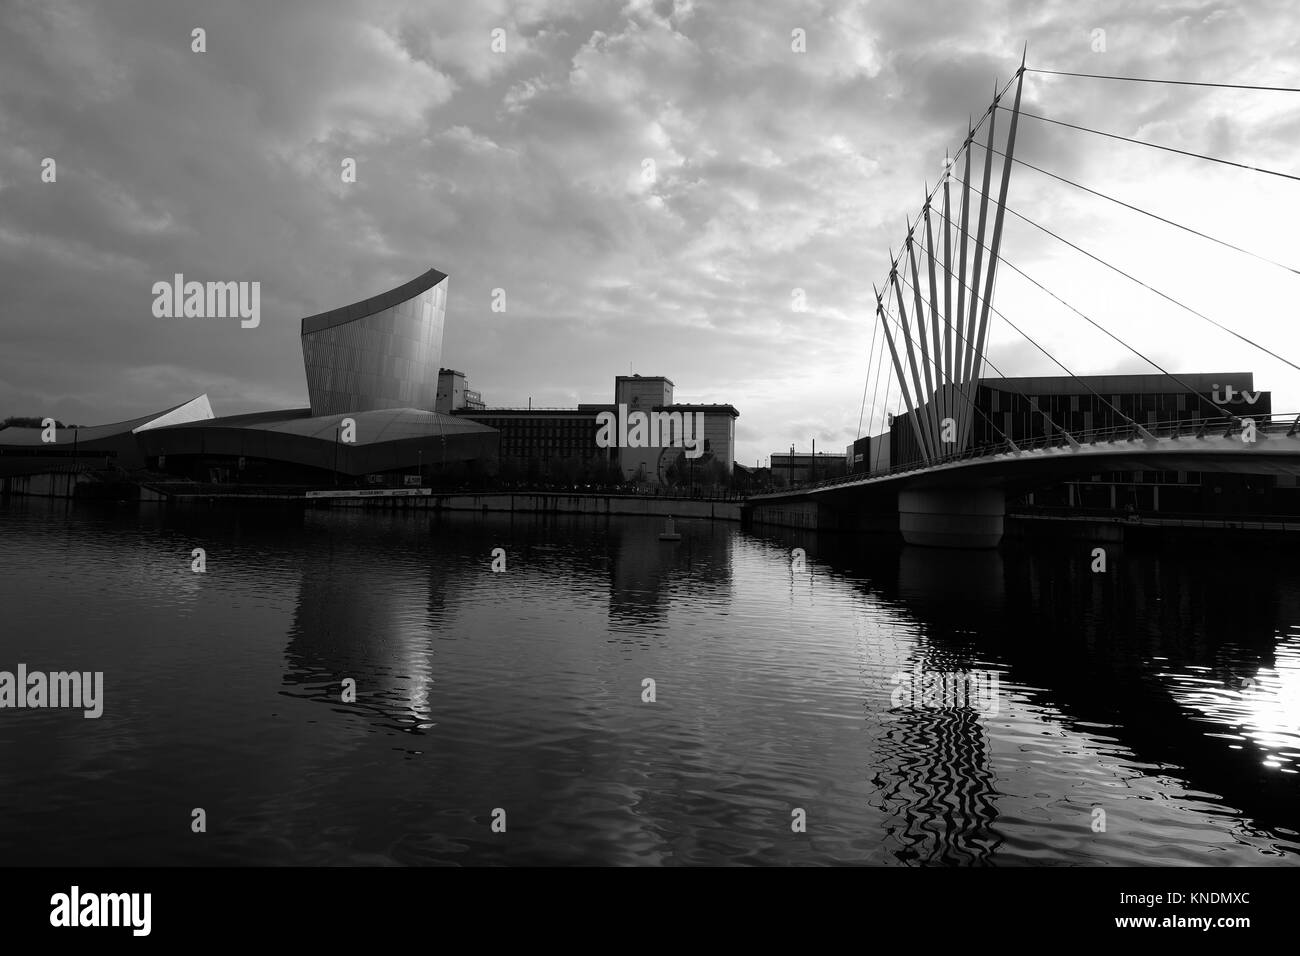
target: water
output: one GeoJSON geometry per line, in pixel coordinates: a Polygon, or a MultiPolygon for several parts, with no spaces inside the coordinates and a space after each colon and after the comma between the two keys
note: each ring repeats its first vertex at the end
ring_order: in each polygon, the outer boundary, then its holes
{"type": "Polygon", "coordinates": [[[76,710],[0,710],[0,860],[7,864],[1261,864],[1296,863],[1300,839],[1300,557],[1183,544],[1163,552],[1108,547],[1108,572],[1090,572],[1092,543],[1029,547],[1009,540],[998,553],[931,552],[876,539],[745,532],[730,524],[677,520],[682,542],[658,542],[662,520],[360,512],[113,508],[16,498],[0,506],[0,669],[104,671],[105,716],[88,721],[76,710]],[[993,706],[892,706],[902,672],[974,673],[997,682],[993,706]],[[207,573],[190,571],[194,547],[206,549],[207,573]],[[506,550],[506,572],[490,572],[493,548],[506,550]],[[206,811],[207,833],[191,832],[193,809],[206,811]],[[356,680],[357,702],[341,701],[343,679],[356,680]],[[806,571],[792,568],[791,548],[806,550],[806,571]],[[796,807],[806,814],[807,833],[791,832],[796,807]],[[492,832],[495,809],[505,810],[506,833],[492,832]],[[655,680],[655,702],[643,702],[643,679],[655,680]]]}

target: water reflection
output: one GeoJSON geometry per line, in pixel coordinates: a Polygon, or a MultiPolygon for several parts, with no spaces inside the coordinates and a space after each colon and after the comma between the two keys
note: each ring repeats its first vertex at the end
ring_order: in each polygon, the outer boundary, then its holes
{"type": "MultiPolygon", "coordinates": [[[[989,774],[989,730],[1025,746],[1022,732],[1010,732],[1018,721],[1047,721],[1045,734],[1063,741],[1057,753],[1043,752],[1048,778],[1073,765],[1081,774],[1139,779],[1158,798],[1214,803],[1201,812],[1232,817],[1230,839],[1250,842],[1264,855],[1296,851],[1296,761],[1300,756],[1300,624],[1300,591],[1293,585],[1300,563],[1242,548],[1207,563],[1190,550],[1130,552],[1109,544],[1109,572],[1091,572],[1092,545],[1004,546],[1001,552],[947,552],[892,546],[887,539],[849,539],[766,532],[766,538],[809,550],[825,570],[854,582],[872,600],[914,625],[915,649],[906,663],[937,673],[996,667],[1008,675],[1010,721],[982,721],[969,708],[909,713],[882,736],[876,783],[885,794],[898,794],[892,805],[905,848],[897,855],[920,863],[982,858],[999,842],[987,832],[999,796],[989,774]],[[1229,562],[1242,584],[1224,585],[1218,562],[1229,562]],[[954,810],[968,787],[972,809],[954,810]]],[[[1083,781],[1089,799],[1056,798],[1053,811],[1035,815],[1039,823],[1058,826],[1093,806],[1112,806],[1093,779],[1083,781]]]]}
{"type": "Polygon", "coordinates": [[[809,629],[803,678],[785,642],[714,648],[701,619],[753,596],[735,589],[736,566],[749,567],[733,529],[699,522],[679,543],[659,542],[657,523],[490,515],[387,524],[328,515],[303,575],[286,653],[286,683],[299,694],[390,732],[453,730],[431,743],[443,772],[490,784],[473,747],[510,747],[519,793],[531,792],[543,777],[578,795],[559,767],[581,774],[585,763],[623,784],[620,804],[640,818],[641,857],[709,860],[735,847],[709,843],[710,819],[757,833],[752,807],[774,778],[808,771],[805,761],[755,745],[755,730],[775,714],[795,736],[814,725],[787,712],[835,684],[834,661],[816,633],[850,609],[866,739],[859,745],[871,791],[858,811],[880,835],[880,851],[901,864],[983,864],[999,856],[1009,838],[1044,842],[1046,830],[1072,829],[1064,858],[1091,859],[1096,850],[1077,843],[1097,806],[1115,808],[1114,779],[1142,779],[1141,800],[1174,799],[1207,814],[1206,800],[1234,816],[1233,835],[1268,853],[1275,837],[1288,835],[1293,784],[1279,775],[1296,759],[1295,643],[1272,643],[1277,619],[1300,620],[1294,594],[1278,594],[1232,625],[1191,568],[1168,556],[1112,554],[1109,575],[1092,573],[1089,548],[959,552],[900,547],[887,540],[820,540],[806,533],[765,536],[764,568],[780,567],[792,624],[809,629]],[[905,674],[1005,676],[1001,714],[964,706],[894,706],[889,697],[905,674]],[[690,672],[689,686],[674,692],[697,715],[660,726],[635,714],[638,661],[665,681],[690,672]],[[720,776],[746,781],[735,800],[699,783],[720,776]],[[340,705],[341,680],[351,675],[362,691],[356,705],[340,705]],[[1012,794],[997,785],[1008,751],[1024,756],[1011,770],[1012,794]],[[509,571],[492,575],[489,557],[494,546],[506,549],[509,571]],[[1034,787],[1055,793],[1046,807],[1015,790],[1034,787]],[[776,656],[780,685],[757,690],[776,656]],[[599,632],[617,656],[604,658],[588,639],[599,632]],[[804,569],[790,559],[790,546],[804,548],[804,569]],[[608,739],[613,726],[626,731],[621,742],[608,739]]]}
{"type": "Polygon", "coordinates": [[[1187,549],[1165,553],[1108,547],[1108,572],[1091,573],[1091,545],[1007,545],[992,553],[903,548],[891,539],[743,532],[731,525],[678,520],[682,542],[659,542],[662,520],[493,514],[0,508],[0,599],[14,610],[0,639],[0,663],[42,657],[107,670],[110,707],[93,729],[46,716],[0,722],[0,763],[8,767],[0,849],[11,860],[74,861],[91,844],[104,862],[477,863],[875,863],[913,866],[1006,863],[1268,863],[1295,856],[1300,770],[1300,559],[1220,552],[1203,564],[1187,549]],[[177,839],[166,821],[200,795],[221,827],[204,843],[177,839]],[[67,602],[39,609],[17,599],[53,577],[67,602]],[[208,574],[189,573],[191,547],[208,548],[208,574]],[[490,812],[508,810],[509,839],[491,833],[490,812]],[[792,810],[806,811],[808,833],[791,832],[792,810]],[[1111,828],[1095,832],[1093,810],[1105,808],[1111,828]],[[103,825],[126,818],[161,821],[131,828],[103,825]],[[491,571],[493,549],[504,549],[507,571],[491,571]],[[342,700],[343,680],[356,681],[356,701],[342,700]]]}
{"type": "Polygon", "coordinates": [[[656,519],[614,524],[609,527],[610,587],[609,613],[611,626],[622,634],[635,635],[642,626],[659,627],[668,619],[673,594],[685,586],[710,600],[724,602],[730,600],[732,565],[730,558],[731,535],[728,528],[703,520],[677,519],[674,523],[683,540],[676,542],[658,540],[665,524],[656,519]]]}

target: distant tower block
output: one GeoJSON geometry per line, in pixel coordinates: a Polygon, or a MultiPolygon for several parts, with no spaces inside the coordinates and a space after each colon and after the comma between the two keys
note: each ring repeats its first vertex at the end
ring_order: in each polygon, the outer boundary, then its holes
{"type": "Polygon", "coordinates": [[[434,269],[397,288],[366,300],[303,319],[301,337],[312,415],[319,416],[393,408],[435,409],[444,330],[448,276],[434,269]]]}

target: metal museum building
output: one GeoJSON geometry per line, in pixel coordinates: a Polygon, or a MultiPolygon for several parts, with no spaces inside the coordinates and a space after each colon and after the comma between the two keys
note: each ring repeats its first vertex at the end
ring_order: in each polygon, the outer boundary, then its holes
{"type": "Polygon", "coordinates": [[[449,277],[432,268],[419,277],[377,296],[302,319],[301,342],[310,407],[217,417],[205,395],[138,419],[88,428],[5,428],[0,431],[0,492],[66,495],[104,471],[212,483],[323,485],[372,481],[399,483],[408,476],[463,473],[468,476],[495,471],[499,434],[488,425],[438,412],[436,408],[449,277]]]}

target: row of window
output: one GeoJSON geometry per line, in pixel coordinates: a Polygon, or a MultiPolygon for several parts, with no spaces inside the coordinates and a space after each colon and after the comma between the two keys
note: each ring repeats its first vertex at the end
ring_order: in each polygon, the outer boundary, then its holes
{"type": "MultiPolygon", "coordinates": [[[[987,397],[981,396],[981,404],[990,412],[1029,412],[1035,407],[1052,415],[1077,412],[1088,412],[1114,415],[1116,408],[1128,416],[1147,412],[1163,413],[1196,412],[1202,417],[1212,417],[1214,408],[1223,402],[1215,402],[1216,395],[1198,395],[1185,392],[1169,393],[1080,394],[1058,395],[1025,395],[986,388],[987,397]]],[[[1242,393],[1236,391],[1230,403],[1234,409],[1245,406],[1264,413],[1270,409],[1271,393],[1260,392],[1251,393],[1252,402],[1237,397],[1242,393]]],[[[1220,399],[1227,399],[1226,393],[1221,390],[1216,396],[1220,399]]]]}
{"type": "Polygon", "coordinates": [[[547,437],[553,438],[564,437],[578,438],[587,437],[594,441],[598,428],[594,418],[578,420],[496,420],[484,417],[483,423],[498,429],[504,436],[547,437]]]}
{"type": "Polygon", "coordinates": [[[503,440],[500,445],[501,454],[553,453],[558,451],[591,454],[604,450],[598,449],[594,442],[555,441],[511,441],[503,440]]]}

